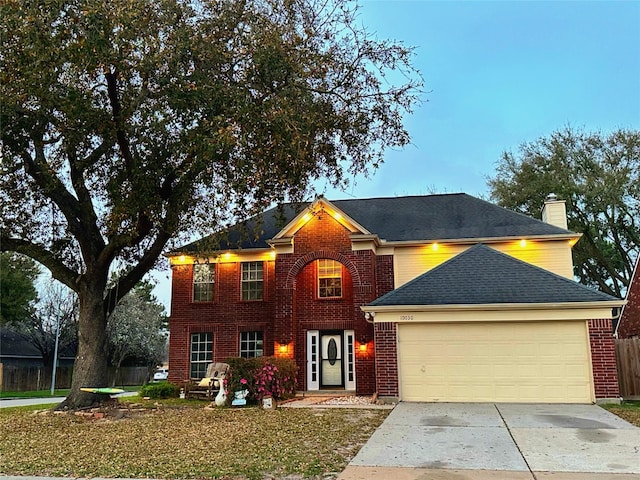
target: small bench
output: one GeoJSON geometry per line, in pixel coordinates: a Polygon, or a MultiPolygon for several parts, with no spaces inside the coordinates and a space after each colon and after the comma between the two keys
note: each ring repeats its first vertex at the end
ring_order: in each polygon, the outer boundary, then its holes
{"type": "Polygon", "coordinates": [[[217,394],[222,386],[223,379],[226,375],[230,367],[229,364],[220,362],[209,363],[205,375],[205,377],[200,380],[194,380],[190,379],[185,382],[185,398],[200,398],[213,399],[217,394]]]}

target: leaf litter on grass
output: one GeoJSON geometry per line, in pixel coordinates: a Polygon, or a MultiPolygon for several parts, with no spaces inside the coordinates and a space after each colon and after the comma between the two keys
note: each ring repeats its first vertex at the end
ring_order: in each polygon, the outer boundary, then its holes
{"type": "Polygon", "coordinates": [[[311,409],[279,409],[268,411],[257,408],[207,410],[200,408],[168,408],[130,418],[115,420],[111,417],[95,420],[71,415],[37,414],[15,412],[10,415],[0,415],[0,471],[7,474],[156,478],[240,478],[261,479],[264,475],[283,476],[295,474],[308,477],[327,472],[340,472],[389,413],[385,410],[347,409],[315,410],[311,409]]]}

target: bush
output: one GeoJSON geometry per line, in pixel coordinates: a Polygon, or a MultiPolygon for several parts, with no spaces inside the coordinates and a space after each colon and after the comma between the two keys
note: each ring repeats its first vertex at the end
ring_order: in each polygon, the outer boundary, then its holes
{"type": "Polygon", "coordinates": [[[179,386],[172,383],[166,382],[160,383],[152,383],[143,385],[139,391],[139,395],[143,397],[148,397],[152,399],[156,399],[175,398],[179,397],[180,390],[179,386]]]}
{"type": "Polygon", "coordinates": [[[296,378],[297,368],[293,360],[274,357],[259,357],[247,359],[234,357],[226,360],[230,367],[225,380],[225,387],[227,391],[229,405],[233,399],[233,391],[248,390],[247,403],[260,403],[265,396],[270,396],[275,400],[279,400],[289,398],[295,395],[296,378]]]}

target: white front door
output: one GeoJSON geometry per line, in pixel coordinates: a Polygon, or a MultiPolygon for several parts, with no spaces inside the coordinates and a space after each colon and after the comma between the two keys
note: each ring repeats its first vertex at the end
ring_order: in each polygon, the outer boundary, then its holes
{"type": "Polygon", "coordinates": [[[337,333],[332,334],[323,334],[321,337],[321,387],[339,387],[343,386],[343,373],[342,350],[342,335],[337,333]]]}
{"type": "Polygon", "coordinates": [[[327,331],[309,330],[307,334],[307,389],[311,390],[343,388],[350,390],[355,390],[355,336],[353,330],[337,331],[327,331]]]}

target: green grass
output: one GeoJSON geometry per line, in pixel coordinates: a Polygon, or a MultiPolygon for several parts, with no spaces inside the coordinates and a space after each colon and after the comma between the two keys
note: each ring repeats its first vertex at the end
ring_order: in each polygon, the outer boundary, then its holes
{"type": "Polygon", "coordinates": [[[640,401],[626,401],[619,405],[613,404],[602,405],[602,407],[633,424],[640,427],[640,401]]]}
{"type": "MultiPolygon", "coordinates": [[[[341,471],[385,418],[389,410],[345,409],[307,409],[279,408],[274,411],[266,411],[259,408],[219,408],[205,411],[201,402],[176,403],[162,400],[160,409],[140,411],[133,409],[123,415],[94,419],[69,414],[35,413],[33,409],[0,409],[0,472],[6,475],[39,475],[81,477],[112,477],[193,479],[208,478],[261,479],[268,475],[279,477],[296,474],[306,477],[341,471]]],[[[149,401],[147,407],[159,402],[149,401]]]]}
{"type": "MultiPolygon", "coordinates": [[[[21,392],[13,391],[0,391],[0,398],[44,398],[52,396],[49,388],[45,390],[27,391],[19,391],[21,392]]],[[[53,396],[61,396],[63,397],[68,395],[70,389],[56,389],[53,396]]],[[[123,389],[126,391],[138,391],[140,388],[140,386],[125,386],[123,387],[117,387],[123,389]]]]}

